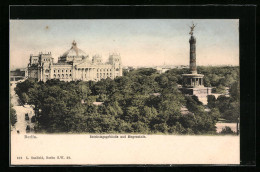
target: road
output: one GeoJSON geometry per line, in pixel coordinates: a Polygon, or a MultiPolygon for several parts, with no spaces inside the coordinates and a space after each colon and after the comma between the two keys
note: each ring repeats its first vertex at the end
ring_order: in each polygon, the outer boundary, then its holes
{"type": "Polygon", "coordinates": [[[18,129],[21,135],[26,133],[26,126],[29,125],[32,129],[34,126],[33,122],[32,124],[31,121],[31,117],[34,116],[34,112],[32,107],[28,105],[22,106],[19,103],[19,99],[17,95],[15,93],[14,88],[16,87],[16,83],[11,81],[12,85],[10,88],[11,98],[11,102],[13,105],[13,107],[16,111],[17,117],[17,121],[14,127],[12,127],[11,132],[12,134],[16,133],[17,134],[18,129]],[[26,121],[25,118],[25,114],[28,113],[29,117],[29,121],[26,121]]]}

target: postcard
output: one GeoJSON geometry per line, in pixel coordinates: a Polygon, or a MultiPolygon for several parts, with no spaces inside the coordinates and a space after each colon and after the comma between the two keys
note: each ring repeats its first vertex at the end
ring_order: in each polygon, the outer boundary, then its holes
{"type": "Polygon", "coordinates": [[[155,165],[196,164],[240,164],[240,83],[239,50],[239,19],[62,19],[45,19],[38,20],[10,19],[10,162],[11,166],[22,165],[130,165],[151,164],[155,165]]]}

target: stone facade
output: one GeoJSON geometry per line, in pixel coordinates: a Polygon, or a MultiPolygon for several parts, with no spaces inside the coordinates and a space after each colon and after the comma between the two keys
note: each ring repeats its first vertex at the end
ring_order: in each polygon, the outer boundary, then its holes
{"type": "Polygon", "coordinates": [[[119,76],[122,76],[122,67],[121,58],[120,54],[113,53],[109,55],[109,60],[105,63],[102,62],[101,56],[97,55],[93,56],[91,60],[90,60],[88,55],[83,51],[77,47],[77,43],[73,40],[72,47],[61,56],[59,58],[57,63],[54,63],[51,52],[45,53],[39,53],[39,55],[30,55],[30,61],[28,65],[28,77],[37,79],[39,81],[46,81],[50,79],[58,79],[64,81],[74,81],[78,80],[89,81],[89,80],[96,81],[103,79],[109,78],[113,79],[119,76]]]}

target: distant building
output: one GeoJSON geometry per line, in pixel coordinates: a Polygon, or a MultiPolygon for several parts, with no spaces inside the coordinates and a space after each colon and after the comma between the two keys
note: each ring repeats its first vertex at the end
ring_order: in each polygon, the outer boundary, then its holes
{"type": "Polygon", "coordinates": [[[151,96],[155,96],[158,97],[156,96],[161,96],[161,93],[150,93],[151,96]]]}
{"type": "Polygon", "coordinates": [[[128,72],[133,71],[135,68],[131,66],[126,67],[122,68],[128,72]]]}
{"type": "Polygon", "coordinates": [[[57,63],[54,63],[51,52],[45,53],[40,53],[37,55],[30,55],[30,61],[28,65],[28,77],[37,79],[39,81],[46,81],[50,79],[58,79],[64,81],[74,81],[78,80],[89,81],[89,80],[98,81],[102,79],[110,78],[113,79],[119,76],[122,76],[122,70],[121,55],[114,53],[109,55],[109,60],[105,63],[102,62],[101,56],[97,55],[93,56],[91,60],[88,55],[83,51],[77,47],[77,43],[73,40],[72,47],[61,56],[59,58],[57,63]]]}
{"type": "Polygon", "coordinates": [[[19,69],[18,69],[10,71],[10,81],[14,81],[23,80],[28,78],[28,72],[27,68],[21,68],[19,69]]]}
{"type": "Polygon", "coordinates": [[[102,106],[104,102],[93,102],[93,105],[98,106],[102,106]]]}
{"type": "Polygon", "coordinates": [[[166,72],[167,71],[171,69],[172,68],[160,67],[156,67],[155,69],[161,74],[166,72]]]}

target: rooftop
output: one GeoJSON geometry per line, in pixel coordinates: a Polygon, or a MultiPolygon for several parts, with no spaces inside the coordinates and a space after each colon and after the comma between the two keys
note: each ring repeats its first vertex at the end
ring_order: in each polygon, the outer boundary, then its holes
{"type": "Polygon", "coordinates": [[[61,57],[65,57],[69,56],[73,57],[74,56],[87,56],[87,54],[82,50],[77,47],[77,42],[76,44],[75,39],[72,43],[72,47],[61,56],[61,57]]]}

